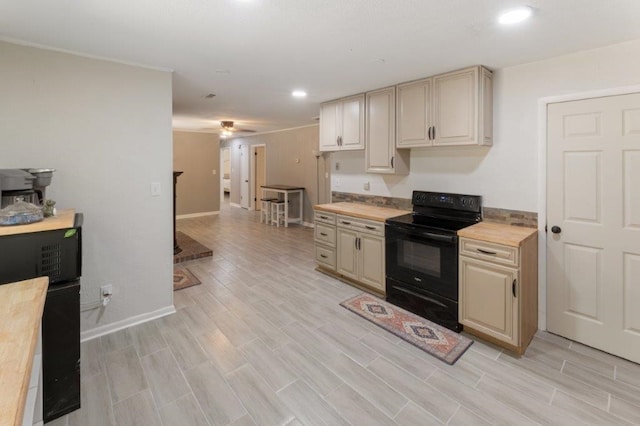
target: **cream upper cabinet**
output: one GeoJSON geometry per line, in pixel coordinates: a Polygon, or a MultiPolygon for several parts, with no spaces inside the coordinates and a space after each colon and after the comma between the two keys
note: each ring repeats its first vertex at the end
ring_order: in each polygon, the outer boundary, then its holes
{"type": "Polygon", "coordinates": [[[432,141],[430,135],[432,119],[432,107],[431,102],[432,78],[404,84],[397,86],[397,138],[396,143],[398,148],[405,148],[427,146],[432,146],[432,141]]]}
{"type": "Polygon", "coordinates": [[[365,121],[364,100],[364,94],[354,96],[322,104],[320,111],[320,138],[319,147],[320,151],[357,150],[364,149],[364,125],[365,121]]]}
{"type": "Polygon", "coordinates": [[[396,102],[395,87],[391,87],[366,93],[366,127],[365,131],[366,147],[366,171],[369,173],[408,174],[409,157],[406,151],[397,151],[395,140],[396,102]]]}
{"type": "Polygon", "coordinates": [[[492,84],[492,72],[480,65],[468,68],[439,75],[422,80],[398,86],[398,114],[397,147],[402,148],[433,146],[492,145],[492,111],[493,107],[492,84]]]}
{"type": "Polygon", "coordinates": [[[432,138],[434,146],[465,145],[492,145],[492,85],[491,72],[483,67],[470,68],[433,77],[433,123],[432,138]]]}

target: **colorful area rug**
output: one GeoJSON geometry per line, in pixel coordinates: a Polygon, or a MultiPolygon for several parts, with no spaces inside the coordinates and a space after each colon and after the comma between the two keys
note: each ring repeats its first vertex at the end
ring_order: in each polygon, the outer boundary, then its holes
{"type": "Polygon", "coordinates": [[[201,284],[200,280],[189,270],[186,268],[174,268],[173,283],[174,291],[201,284]]]}
{"type": "Polygon", "coordinates": [[[473,341],[452,331],[371,295],[363,292],[359,295],[344,301],[340,305],[368,320],[428,353],[449,364],[454,364],[461,355],[466,351],[473,341]]]}
{"type": "Polygon", "coordinates": [[[176,233],[177,245],[183,250],[179,253],[174,255],[174,264],[176,264],[191,260],[212,256],[212,250],[206,247],[197,241],[182,232],[178,231],[176,233]]]}

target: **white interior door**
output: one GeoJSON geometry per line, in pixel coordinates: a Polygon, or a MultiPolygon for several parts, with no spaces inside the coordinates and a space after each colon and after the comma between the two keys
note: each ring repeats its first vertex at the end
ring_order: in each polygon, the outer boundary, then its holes
{"type": "Polygon", "coordinates": [[[547,217],[548,234],[547,249],[547,318],[549,331],[640,363],[640,93],[553,104],[548,106],[547,217]]]}
{"type": "Polygon", "coordinates": [[[242,145],[241,150],[240,166],[241,170],[240,176],[241,180],[240,185],[240,196],[241,194],[240,204],[242,208],[248,209],[250,204],[250,191],[249,172],[250,166],[249,145],[242,145]]]}

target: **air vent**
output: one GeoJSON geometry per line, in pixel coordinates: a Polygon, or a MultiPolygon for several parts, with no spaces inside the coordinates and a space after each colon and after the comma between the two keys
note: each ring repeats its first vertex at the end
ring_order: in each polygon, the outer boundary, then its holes
{"type": "Polygon", "coordinates": [[[41,246],[41,275],[49,277],[50,282],[55,281],[61,276],[61,270],[62,250],[60,244],[53,244],[49,245],[41,246]]]}

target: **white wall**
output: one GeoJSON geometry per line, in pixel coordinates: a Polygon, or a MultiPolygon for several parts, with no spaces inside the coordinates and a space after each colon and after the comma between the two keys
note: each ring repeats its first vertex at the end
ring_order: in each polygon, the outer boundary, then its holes
{"type": "Polygon", "coordinates": [[[105,309],[82,313],[82,330],[105,331],[137,316],[172,309],[172,147],[171,110],[172,94],[170,73],[0,42],[0,168],[51,167],[56,169],[47,196],[57,201],[57,208],[73,208],[84,213],[83,242],[83,272],[81,298],[83,303],[98,300],[100,285],[113,284],[116,290],[111,304],[105,309]],[[150,182],[160,182],[162,191],[161,197],[150,197],[150,182]]]}
{"type": "Polygon", "coordinates": [[[411,151],[410,175],[402,177],[364,174],[364,152],[332,153],[332,191],[410,198],[413,189],[483,195],[485,206],[530,211],[538,211],[538,135],[539,131],[538,100],[546,97],[607,88],[640,84],[640,40],[634,41],[508,68],[494,70],[494,145],[489,148],[475,148],[415,149],[411,151]],[[371,191],[363,191],[364,181],[371,181],[371,191]],[[340,162],[340,170],[335,170],[335,161],[340,162]]]}

